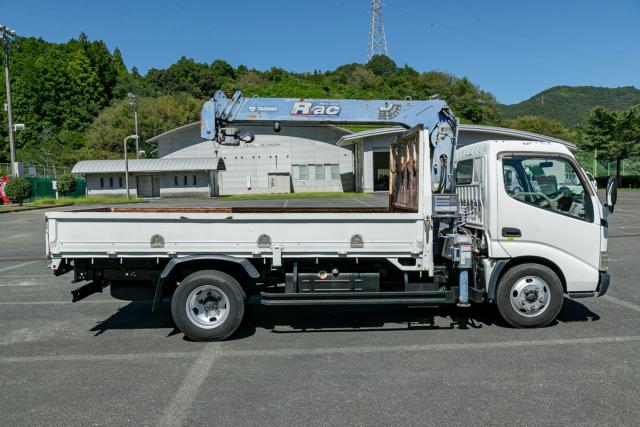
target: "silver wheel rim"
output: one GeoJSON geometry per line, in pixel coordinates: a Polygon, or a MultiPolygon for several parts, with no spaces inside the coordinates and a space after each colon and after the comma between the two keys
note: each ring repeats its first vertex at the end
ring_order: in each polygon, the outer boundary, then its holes
{"type": "Polygon", "coordinates": [[[550,306],[551,297],[550,288],[544,280],[536,276],[526,276],[521,278],[512,285],[510,292],[510,301],[513,309],[519,314],[525,317],[535,317],[541,315],[550,306]]]}
{"type": "Polygon", "coordinates": [[[204,285],[192,290],[186,301],[186,310],[188,318],[191,322],[199,327],[206,329],[212,329],[218,327],[225,322],[229,314],[229,299],[224,291],[216,286],[210,285],[204,285]]]}

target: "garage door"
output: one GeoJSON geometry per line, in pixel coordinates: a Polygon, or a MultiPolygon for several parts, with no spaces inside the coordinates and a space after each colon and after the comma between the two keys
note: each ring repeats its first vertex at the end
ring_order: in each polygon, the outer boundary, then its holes
{"type": "Polygon", "coordinates": [[[141,175],[137,177],[137,191],[138,197],[146,198],[153,197],[153,183],[152,176],[146,175],[141,175]]]}

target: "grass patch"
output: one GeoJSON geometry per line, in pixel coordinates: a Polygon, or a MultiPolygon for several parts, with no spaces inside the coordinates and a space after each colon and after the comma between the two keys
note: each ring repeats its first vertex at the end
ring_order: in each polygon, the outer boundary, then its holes
{"type": "Polygon", "coordinates": [[[335,198],[355,198],[368,197],[368,194],[363,193],[343,192],[301,192],[299,193],[277,194],[240,194],[228,196],[224,196],[223,200],[253,200],[286,199],[312,199],[335,198]]]}
{"type": "Polygon", "coordinates": [[[137,198],[127,199],[124,197],[89,197],[71,198],[61,197],[58,199],[51,197],[41,198],[24,205],[31,206],[38,206],[49,205],[53,206],[57,205],[80,204],[112,204],[135,203],[141,203],[145,200],[137,198]]]}

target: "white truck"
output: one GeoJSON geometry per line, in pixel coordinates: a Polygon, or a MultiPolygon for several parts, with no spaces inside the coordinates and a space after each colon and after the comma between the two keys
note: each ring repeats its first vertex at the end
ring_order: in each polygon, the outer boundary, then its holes
{"type": "Polygon", "coordinates": [[[310,122],[387,123],[414,126],[390,145],[390,187],[388,208],[150,208],[126,207],[47,213],[46,251],[56,275],[74,270],[74,280],[90,282],[72,292],[74,302],[109,286],[112,296],[126,300],[152,299],[154,310],[170,295],[173,320],[186,335],[195,340],[221,340],[231,335],[242,321],[247,297],[258,292],[265,306],[386,304],[416,306],[456,303],[463,307],[487,301],[496,304],[502,317],[514,327],[542,327],[553,321],[562,307],[564,293],[575,299],[603,295],[610,284],[607,269],[607,215],[615,203],[617,189],[612,181],[608,187],[605,207],[569,149],[559,144],[515,141],[485,141],[455,150],[457,122],[443,101],[358,101],[245,98],[237,94],[230,100],[219,93],[204,106],[202,134],[220,143],[248,143],[254,137],[241,134],[229,124],[259,121],[273,123],[277,132],[281,121],[310,122]]]}

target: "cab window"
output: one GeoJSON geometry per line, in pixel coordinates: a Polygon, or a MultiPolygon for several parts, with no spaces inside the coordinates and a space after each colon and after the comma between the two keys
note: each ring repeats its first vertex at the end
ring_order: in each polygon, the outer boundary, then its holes
{"type": "Polygon", "coordinates": [[[521,202],[551,211],[589,221],[593,218],[590,198],[585,186],[574,167],[569,161],[559,158],[529,157],[514,157],[503,159],[503,173],[505,190],[509,196],[521,202]]]}

